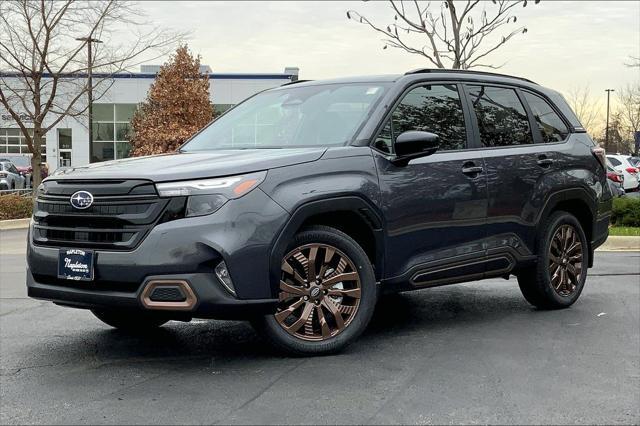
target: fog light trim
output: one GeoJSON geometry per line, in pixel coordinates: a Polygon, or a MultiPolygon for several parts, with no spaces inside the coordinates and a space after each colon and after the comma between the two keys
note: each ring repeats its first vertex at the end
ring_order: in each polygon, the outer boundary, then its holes
{"type": "Polygon", "coordinates": [[[188,311],[193,310],[197,302],[197,298],[188,282],[184,280],[176,280],[165,279],[161,280],[150,280],[145,286],[140,296],[140,300],[142,304],[146,309],[155,310],[165,310],[188,311]],[[185,300],[177,302],[173,301],[155,301],[151,299],[151,295],[156,288],[164,286],[175,287],[179,287],[182,292],[185,296],[185,300]]]}
{"type": "Polygon", "coordinates": [[[235,297],[237,297],[234,286],[229,273],[226,263],[222,260],[215,268],[215,273],[218,279],[229,293],[230,293],[235,297]]]}

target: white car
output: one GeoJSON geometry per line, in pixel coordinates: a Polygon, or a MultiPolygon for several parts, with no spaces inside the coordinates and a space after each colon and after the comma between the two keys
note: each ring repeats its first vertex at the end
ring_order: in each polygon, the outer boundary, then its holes
{"type": "Polygon", "coordinates": [[[616,155],[607,155],[607,157],[615,169],[623,173],[624,177],[624,189],[627,191],[637,190],[640,186],[640,170],[629,161],[629,155],[616,155]]]}
{"type": "Polygon", "coordinates": [[[24,176],[22,176],[15,166],[15,165],[10,162],[6,161],[0,161],[0,190],[24,189],[26,185],[26,180],[24,176]]]}

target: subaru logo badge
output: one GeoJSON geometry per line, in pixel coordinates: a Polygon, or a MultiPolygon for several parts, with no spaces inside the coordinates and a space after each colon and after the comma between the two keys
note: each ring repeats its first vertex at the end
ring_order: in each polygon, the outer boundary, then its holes
{"type": "Polygon", "coordinates": [[[70,197],[70,202],[73,207],[77,209],[87,209],[92,205],[93,201],[93,195],[86,191],[77,191],[70,197]]]}

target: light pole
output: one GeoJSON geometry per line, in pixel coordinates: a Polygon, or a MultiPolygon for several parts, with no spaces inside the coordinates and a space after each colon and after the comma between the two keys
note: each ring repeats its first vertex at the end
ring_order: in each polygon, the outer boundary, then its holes
{"type": "Polygon", "coordinates": [[[616,90],[612,89],[606,89],[607,95],[607,103],[606,120],[605,141],[605,150],[608,151],[609,149],[609,122],[610,100],[610,93],[616,90]]]}
{"type": "Polygon", "coordinates": [[[88,67],[87,71],[88,87],[88,116],[89,122],[88,126],[89,138],[89,163],[93,162],[93,105],[92,107],[93,99],[92,72],[92,43],[102,43],[102,41],[98,39],[90,37],[82,37],[80,38],[76,38],[76,40],[86,42],[88,50],[88,67]]]}

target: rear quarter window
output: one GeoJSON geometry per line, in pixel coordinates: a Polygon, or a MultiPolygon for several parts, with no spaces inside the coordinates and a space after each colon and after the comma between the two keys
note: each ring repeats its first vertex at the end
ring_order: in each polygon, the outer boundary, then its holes
{"type": "Polygon", "coordinates": [[[609,160],[614,167],[617,166],[621,165],[622,163],[618,160],[617,159],[612,157],[608,157],[609,160]]]}
{"type": "Polygon", "coordinates": [[[524,96],[534,116],[535,122],[541,134],[543,142],[548,143],[557,142],[561,142],[565,140],[569,134],[569,130],[560,117],[546,100],[539,96],[529,92],[524,92],[524,96]]]}

